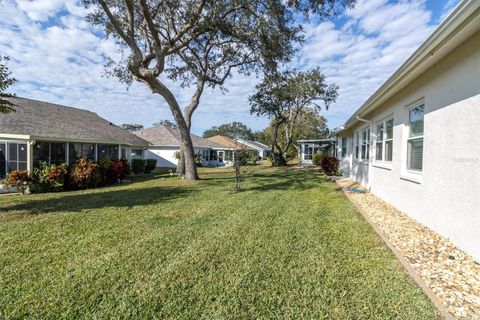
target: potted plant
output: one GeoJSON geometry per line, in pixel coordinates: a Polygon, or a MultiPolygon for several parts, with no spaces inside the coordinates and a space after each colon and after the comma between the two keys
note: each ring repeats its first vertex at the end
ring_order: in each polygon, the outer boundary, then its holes
{"type": "Polygon", "coordinates": [[[0,194],[4,193],[8,193],[9,191],[9,187],[8,183],[4,180],[0,180],[0,194]]]}

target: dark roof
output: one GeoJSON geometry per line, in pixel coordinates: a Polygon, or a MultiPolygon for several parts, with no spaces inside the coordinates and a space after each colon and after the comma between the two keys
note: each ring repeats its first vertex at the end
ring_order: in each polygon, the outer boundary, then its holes
{"type": "Polygon", "coordinates": [[[8,134],[27,135],[35,139],[67,140],[104,143],[121,144],[135,146],[148,146],[148,142],[100,117],[95,113],[86,110],[18,97],[7,99],[14,104],[15,112],[4,114],[0,114],[0,133],[8,134]]]}
{"type": "MultiPolygon", "coordinates": [[[[163,126],[159,126],[157,127],[153,127],[133,132],[133,133],[142,138],[148,141],[152,145],[156,146],[169,147],[179,147],[181,139],[180,131],[174,128],[163,126]]],[[[191,134],[192,142],[194,147],[201,148],[224,148],[224,146],[214,142],[208,140],[193,134],[191,134]]]]}
{"type": "Polygon", "coordinates": [[[249,146],[238,141],[236,141],[228,137],[220,135],[216,135],[205,139],[217,143],[227,148],[241,150],[239,149],[251,150],[249,151],[257,150],[249,146]]]}

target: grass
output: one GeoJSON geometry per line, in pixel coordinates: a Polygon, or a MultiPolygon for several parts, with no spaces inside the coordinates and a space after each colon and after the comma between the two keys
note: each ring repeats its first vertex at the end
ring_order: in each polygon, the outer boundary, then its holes
{"type": "Polygon", "coordinates": [[[435,308],[422,291],[412,283],[394,256],[336,187],[313,170],[273,169],[260,168],[242,182],[243,192],[231,194],[228,190],[233,186],[233,173],[228,169],[201,169],[202,182],[190,182],[157,174],[138,178],[126,185],[94,190],[25,196],[0,197],[0,319],[36,318],[65,319],[149,319],[153,318],[204,319],[236,318],[333,319],[430,319],[439,317],[435,308]]]}

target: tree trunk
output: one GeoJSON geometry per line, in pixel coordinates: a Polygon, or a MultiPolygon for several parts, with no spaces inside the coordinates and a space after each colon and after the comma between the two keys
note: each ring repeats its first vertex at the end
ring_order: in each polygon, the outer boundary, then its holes
{"type": "Polygon", "coordinates": [[[198,180],[198,176],[194,158],[195,156],[192,142],[189,130],[187,124],[175,97],[167,87],[156,78],[145,78],[140,81],[147,83],[154,93],[161,95],[167,102],[181,135],[181,149],[183,148],[185,167],[185,179],[190,180],[198,180]]]}
{"type": "Polygon", "coordinates": [[[180,147],[179,154],[180,156],[177,162],[177,166],[176,173],[183,176],[184,174],[185,176],[185,156],[183,151],[183,147],[181,145],[180,147]]]}
{"type": "MultiPolygon", "coordinates": [[[[187,127],[190,136],[191,130],[191,120],[194,112],[199,105],[200,97],[204,89],[205,81],[206,80],[202,79],[198,82],[196,90],[191,100],[190,104],[185,107],[183,114],[187,127]]],[[[180,151],[180,157],[177,166],[177,174],[185,175],[185,157],[184,152],[181,146],[180,151]]]]}
{"type": "Polygon", "coordinates": [[[275,152],[275,146],[279,147],[278,146],[277,143],[278,137],[278,133],[279,125],[280,124],[276,123],[274,129],[273,140],[271,149],[272,155],[272,166],[276,166],[278,165],[277,156],[275,152]]]}

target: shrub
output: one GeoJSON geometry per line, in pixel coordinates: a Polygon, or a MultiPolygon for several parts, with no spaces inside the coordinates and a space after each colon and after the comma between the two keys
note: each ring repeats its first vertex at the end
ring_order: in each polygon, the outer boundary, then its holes
{"type": "Polygon", "coordinates": [[[98,165],[100,169],[101,175],[101,179],[99,179],[99,184],[102,185],[113,184],[117,183],[117,179],[113,169],[114,162],[109,159],[105,157],[103,157],[98,161],[98,165]]]}
{"type": "Polygon", "coordinates": [[[321,165],[322,169],[327,176],[328,174],[328,176],[337,174],[339,169],[339,160],[334,157],[330,156],[326,156],[328,157],[324,157],[321,161],[321,165]]]}
{"type": "Polygon", "coordinates": [[[321,155],[318,153],[314,153],[312,157],[312,164],[315,165],[320,165],[321,161],[321,155]]]}
{"type": "Polygon", "coordinates": [[[294,159],[294,155],[291,154],[293,153],[288,152],[284,154],[285,158],[285,161],[289,162],[290,161],[294,159]]]}
{"type": "Polygon", "coordinates": [[[203,167],[203,158],[201,154],[199,153],[200,154],[196,154],[194,158],[195,165],[198,167],[203,167]]]}
{"type": "Polygon", "coordinates": [[[133,159],[131,163],[131,168],[134,174],[136,174],[136,175],[144,172],[145,166],[145,160],[141,159],[133,159]]]}
{"type": "Polygon", "coordinates": [[[70,185],[74,188],[83,189],[96,187],[102,184],[103,180],[102,173],[99,165],[88,159],[80,158],[74,165],[69,175],[70,185]]]}
{"type": "Polygon", "coordinates": [[[39,192],[56,192],[61,191],[64,189],[68,175],[68,169],[66,164],[56,165],[50,165],[46,162],[40,162],[39,168],[33,170],[33,178],[35,182],[35,186],[39,192]]]}
{"type": "Polygon", "coordinates": [[[146,159],[145,162],[145,166],[144,171],[145,173],[149,173],[153,171],[156,167],[157,160],[155,159],[146,159]]]}
{"type": "Polygon", "coordinates": [[[6,181],[8,184],[13,185],[18,189],[16,190],[22,194],[26,194],[30,189],[33,180],[31,178],[26,170],[21,170],[19,171],[11,171],[8,175],[6,181]]]}
{"type": "Polygon", "coordinates": [[[118,160],[114,162],[113,161],[112,170],[115,178],[117,183],[118,183],[122,180],[124,180],[130,173],[130,168],[126,159],[121,159],[123,160],[118,160]]]}
{"type": "Polygon", "coordinates": [[[275,160],[276,158],[277,165],[282,166],[287,165],[287,162],[285,158],[281,153],[275,152],[274,155],[275,160]]]}

